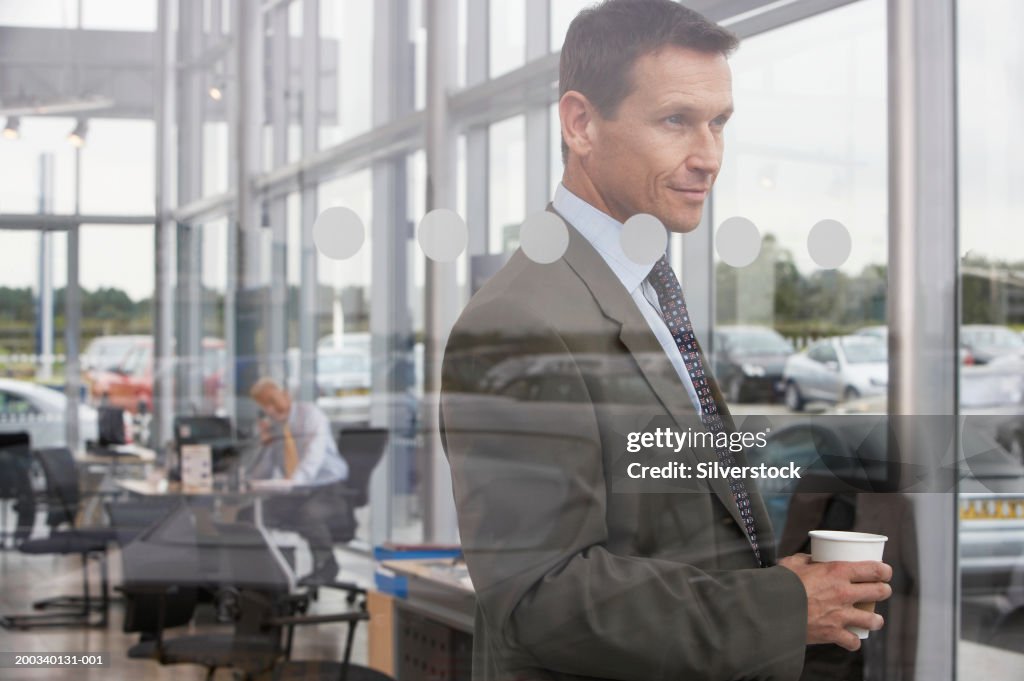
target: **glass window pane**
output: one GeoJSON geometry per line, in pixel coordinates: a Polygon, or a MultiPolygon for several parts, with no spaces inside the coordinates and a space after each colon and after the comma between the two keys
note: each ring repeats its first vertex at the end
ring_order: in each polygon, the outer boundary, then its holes
{"type": "Polygon", "coordinates": [[[489,67],[490,77],[494,78],[523,65],[525,60],[526,5],[524,0],[490,0],[490,31],[489,35],[490,47],[490,60],[489,67]]]}
{"type": "Polygon", "coordinates": [[[34,27],[39,28],[74,28],[78,21],[78,0],[35,0],[31,2],[20,2],[8,0],[0,3],[0,26],[34,27]]]}
{"type": "Polygon", "coordinates": [[[81,207],[83,213],[145,215],[154,213],[155,189],[154,135],[156,129],[152,121],[102,119],[90,119],[84,145],[81,150],[81,207]]]}
{"type": "MultiPolygon", "coordinates": [[[[716,280],[715,327],[724,334],[770,333],[790,339],[799,351],[811,339],[852,333],[863,327],[885,325],[887,248],[887,192],[885,4],[879,0],[866,0],[746,40],[731,60],[736,112],[726,128],[723,166],[713,194],[713,218],[716,231],[715,274],[716,280]],[[825,220],[839,222],[852,238],[850,253],[838,266],[821,262],[807,246],[811,229],[825,220]],[[738,219],[753,222],[760,234],[760,249],[754,262],[737,268],[722,260],[721,253],[733,245],[727,229],[738,219]]],[[[732,402],[780,400],[787,380],[802,395],[831,406],[847,398],[885,395],[884,383],[867,385],[842,375],[811,388],[794,370],[787,373],[788,349],[754,358],[714,348],[715,375],[732,402]]]]}
{"type": "Polygon", "coordinates": [[[572,21],[582,9],[595,4],[595,0],[555,0],[550,3],[551,30],[550,35],[551,42],[550,47],[551,51],[556,52],[561,50],[565,36],[572,21]]]}
{"type": "Polygon", "coordinates": [[[320,148],[331,146],[368,130],[372,121],[372,98],[374,14],[374,3],[357,0],[338,0],[337,2],[320,2],[321,50],[320,107],[320,148]]]}
{"type": "Polygon", "coordinates": [[[959,489],[960,640],[957,655],[960,678],[1016,679],[1024,662],[1024,545],[1018,531],[1024,524],[1024,353],[1020,334],[1024,328],[1024,241],[1020,227],[1021,191],[1024,174],[1020,161],[1024,145],[1018,130],[1024,107],[1019,85],[1024,77],[1024,57],[1017,28],[1024,20],[1024,4],[1011,0],[987,0],[958,4],[958,210],[961,260],[960,395],[963,457],[968,461],[959,489]]]}
{"type": "Polygon", "coordinates": [[[489,252],[496,253],[513,250],[518,243],[518,231],[524,218],[525,194],[525,117],[517,116],[491,125],[489,129],[489,252]]]}
{"type": "Polygon", "coordinates": [[[132,0],[128,2],[113,2],[109,0],[82,0],[82,27],[86,29],[139,31],[155,31],[157,26],[157,0],[132,0]]]}
{"type": "MultiPolygon", "coordinates": [[[[75,126],[75,119],[59,117],[23,117],[21,121],[19,138],[14,140],[0,139],[0,213],[39,213],[41,206],[44,212],[75,213],[76,150],[66,139],[75,126]],[[44,182],[44,164],[47,169],[44,182]]],[[[149,212],[153,210],[150,203],[149,212]]]]}

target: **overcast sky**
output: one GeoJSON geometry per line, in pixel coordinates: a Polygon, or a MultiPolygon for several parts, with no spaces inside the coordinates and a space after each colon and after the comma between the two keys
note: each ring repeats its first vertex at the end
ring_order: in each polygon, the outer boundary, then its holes
{"type": "MultiPolygon", "coordinates": [[[[881,0],[866,0],[746,41],[732,61],[737,112],[727,131],[727,154],[715,197],[716,223],[737,214],[752,219],[762,231],[774,233],[806,274],[815,270],[804,245],[811,225],[826,218],[842,221],[853,235],[853,253],[843,269],[854,274],[867,264],[886,261],[885,3],[881,0]]],[[[1024,4],[1015,0],[974,0],[960,16],[960,78],[961,250],[997,258],[1024,261],[1024,238],[1021,231],[1024,141],[1017,128],[1024,115],[1024,49],[1015,28],[1024,25],[1024,4]]],[[[147,214],[153,208],[153,122],[93,119],[82,157],[82,212],[147,214]]],[[[74,152],[65,138],[76,122],[70,118],[24,118],[20,141],[0,140],[0,213],[35,213],[39,206],[39,157],[47,153],[53,157],[52,211],[74,212],[74,152]]],[[[84,287],[117,286],[136,299],[151,295],[153,282],[153,228],[90,226],[82,233],[81,280],[84,287]]],[[[493,133],[491,232],[522,219],[523,176],[522,119],[496,125],[493,133]]],[[[87,28],[146,30],[155,26],[155,0],[83,0],[82,23],[87,28]]],[[[74,27],[78,21],[76,0],[0,0],[0,25],[74,27]]],[[[0,286],[34,285],[38,261],[37,234],[0,231],[0,286]]],[[[522,63],[522,22],[516,21],[523,0],[509,0],[492,20],[492,73],[514,68],[522,63]]],[[[365,173],[327,183],[320,191],[321,206],[349,205],[369,221],[369,179],[365,173]]],[[[369,3],[331,3],[324,19],[339,35],[345,26],[370,26],[369,3]]],[[[344,265],[325,264],[321,280],[343,284],[369,281],[369,241],[366,251],[344,265]]],[[[220,287],[225,280],[223,224],[208,234],[204,282],[220,287]]],[[[371,54],[368,31],[351,31],[351,40],[340,40],[340,61],[348,65],[371,54]]],[[[357,130],[370,124],[363,98],[346,98],[343,88],[339,102],[343,120],[357,130]]],[[[560,35],[582,1],[555,2],[555,32],[560,35]]],[[[64,237],[55,238],[55,280],[59,286],[65,280],[64,237]]],[[[297,258],[291,257],[288,280],[298,281],[297,258]]],[[[370,87],[365,75],[351,86],[361,92],[370,87]]],[[[289,207],[293,234],[297,228],[297,205],[289,207]]],[[[324,128],[327,141],[347,133],[324,128]]],[[[411,192],[417,206],[423,188],[411,192]]],[[[414,33],[421,52],[422,32],[414,33]]]]}

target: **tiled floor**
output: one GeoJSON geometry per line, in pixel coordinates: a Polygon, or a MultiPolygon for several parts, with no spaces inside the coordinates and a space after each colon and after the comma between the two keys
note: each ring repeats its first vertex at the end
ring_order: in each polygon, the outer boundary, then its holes
{"type": "MultiPolygon", "coordinates": [[[[57,681],[164,679],[186,680],[205,679],[205,669],[192,665],[161,666],[153,661],[128,659],[124,652],[137,641],[137,635],[122,633],[123,607],[115,602],[111,610],[110,624],[104,629],[89,629],[80,627],[40,628],[24,632],[0,629],[0,651],[57,653],[62,652],[82,653],[109,652],[109,666],[88,668],[78,667],[39,669],[0,669],[0,680],[11,681],[43,679],[57,681]]],[[[78,557],[27,556],[12,550],[0,551],[0,613],[30,613],[32,601],[52,595],[81,593],[81,565],[78,557]]],[[[293,658],[340,660],[346,625],[303,626],[296,631],[293,658]]],[[[367,586],[372,580],[372,562],[366,557],[339,551],[337,555],[342,567],[339,577],[367,586]]],[[[338,612],[347,608],[343,593],[321,589],[319,600],[313,604],[310,613],[338,612]]],[[[181,634],[216,630],[225,626],[212,624],[212,609],[205,607],[197,613],[197,619],[208,623],[179,629],[181,634]]],[[[357,629],[352,661],[359,662],[366,659],[366,627],[364,623],[357,629]]],[[[112,584],[118,584],[120,557],[113,551],[109,559],[112,584]]],[[[215,678],[224,681],[234,678],[231,670],[219,670],[215,678]]],[[[95,564],[92,569],[92,582],[98,586],[95,564]]]]}

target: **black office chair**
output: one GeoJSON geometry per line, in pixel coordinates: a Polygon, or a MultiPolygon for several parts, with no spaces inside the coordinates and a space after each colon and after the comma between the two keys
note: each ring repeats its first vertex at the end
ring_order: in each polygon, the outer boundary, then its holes
{"type": "Polygon", "coordinates": [[[284,625],[275,620],[304,611],[309,601],[304,595],[290,595],[282,571],[269,555],[263,535],[253,526],[241,523],[209,523],[198,519],[184,501],[145,530],[138,531],[153,510],[140,506],[112,505],[109,510],[119,538],[130,539],[121,547],[124,564],[125,631],[141,633],[140,641],[128,650],[129,657],[153,660],[163,665],[194,664],[206,667],[209,680],[220,667],[232,668],[248,679],[267,673],[285,653],[282,635],[284,625]],[[166,630],[189,623],[194,615],[200,592],[205,589],[215,590],[234,624],[233,631],[165,637],[166,630]]]}
{"type": "MultiPolygon", "coordinates": [[[[108,621],[109,599],[106,558],[106,544],[114,538],[110,528],[77,528],[76,519],[80,498],[78,470],[71,453],[67,448],[36,449],[35,455],[43,470],[46,484],[46,523],[49,528],[48,536],[30,540],[27,535],[17,544],[18,550],[26,554],[41,555],[80,555],[82,560],[83,594],[60,596],[34,602],[35,609],[58,608],[61,612],[32,615],[8,615],[0,617],[0,625],[10,628],[25,629],[42,626],[86,626],[105,627],[108,621]],[[101,579],[101,591],[99,601],[89,592],[89,560],[94,557],[98,559],[101,579]],[[93,619],[93,613],[99,611],[99,619],[93,619]]],[[[34,499],[30,479],[26,474],[21,480],[23,500],[34,499]]]]}
{"type": "Polygon", "coordinates": [[[395,681],[392,677],[379,671],[350,662],[356,627],[359,622],[370,618],[361,606],[358,610],[335,614],[286,617],[275,620],[280,624],[288,628],[288,656],[290,657],[294,626],[345,622],[349,624],[343,658],[340,662],[316,660],[305,661],[288,659],[276,665],[270,678],[274,681],[395,681]]]}
{"type": "Polygon", "coordinates": [[[11,433],[0,433],[0,549],[4,550],[12,548],[30,534],[34,520],[35,503],[30,480],[31,459],[30,438],[28,432],[15,432],[11,433]],[[14,531],[8,531],[8,508],[13,502],[16,519],[14,531]]]}
{"type": "Polygon", "coordinates": [[[349,490],[353,509],[365,506],[368,502],[368,488],[371,475],[382,458],[389,438],[388,429],[376,428],[342,428],[336,441],[340,454],[348,464],[349,472],[345,487],[349,490]]]}

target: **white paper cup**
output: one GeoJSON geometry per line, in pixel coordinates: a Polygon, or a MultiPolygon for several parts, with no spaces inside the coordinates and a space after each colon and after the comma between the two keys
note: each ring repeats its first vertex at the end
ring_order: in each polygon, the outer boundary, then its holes
{"type": "MultiPolygon", "coordinates": [[[[814,530],[809,532],[811,539],[811,555],[814,562],[846,561],[850,562],[865,561],[882,561],[884,547],[887,537],[882,535],[856,532],[825,530],[814,530]]],[[[847,628],[861,639],[868,639],[869,630],[852,626],[847,628]]],[[[875,602],[854,604],[857,608],[874,613],[875,602]]]]}

